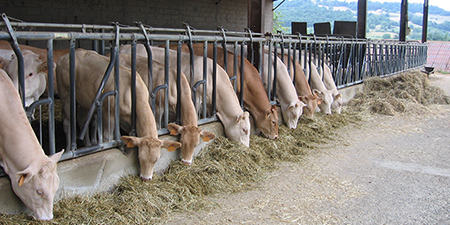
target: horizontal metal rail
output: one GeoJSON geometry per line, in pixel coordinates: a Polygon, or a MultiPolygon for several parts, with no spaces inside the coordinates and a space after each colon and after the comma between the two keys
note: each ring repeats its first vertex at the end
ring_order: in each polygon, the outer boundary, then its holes
{"type": "MultiPolygon", "coordinates": [[[[224,51],[225,65],[231,62],[227,58],[227,54],[234,53],[234,71],[227,71],[235,75],[230,80],[236,90],[238,70],[241,75],[240,80],[244,79],[244,71],[242,66],[245,62],[243,57],[238,61],[238,55],[248,55],[247,59],[256,67],[261,75],[264,71],[262,53],[267,46],[270,51],[280,52],[294,58],[294,62],[301,62],[305,64],[316,64],[319,73],[322,74],[325,66],[329,66],[337,86],[341,88],[361,83],[368,77],[378,76],[382,77],[425,66],[427,57],[427,45],[416,42],[401,42],[389,40],[376,40],[338,37],[330,36],[323,37],[315,36],[278,34],[268,36],[260,33],[227,31],[221,27],[217,31],[209,30],[197,30],[186,24],[186,29],[177,29],[155,28],[138,23],[134,26],[126,26],[115,23],[110,25],[65,24],[9,22],[9,26],[15,29],[13,38],[7,30],[8,22],[0,22],[0,40],[17,41],[22,42],[26,40],[41,41],[47,41],[48,65],[51,69],[53,65],[53,47],[55,43],[69,43],[73,52],[77,41],[91,41],[93,49],[103,54],[111,52],[111,60],[117,60],[119,56],[118,45],[125,43],[131,43],[135,46],[138,42],[144,44],[148,50],[149,73],[149,82],[152,82],[151,66],[152,56],[150,45],[158,42],[166,45],[166,52],[170,43],[176,43],[178,47],[178,60],[177,65],[170,65],[178,70],[177,85],[180,85],[179,77],[182,63],[180,59],[182,44],[199,43],[212,44],[214,53],[213,61],[217,63],[217,48],[231,45],[234,50],[230,52],[224,51]],[[249,48],[248,52],[244,52],[244,48],[249,48]],[[107,42],[110,46],[105,48],[107,42]]],[[[82,137],[77,137],[76,108],[75,93],[72,97],[71,123],[72,129],[70,136],[71,149],[66,152],[62,159],[68,159],[78,157],[112,147],[120,147],[122,144],[117,133],[111,140],[106,140],[99,134],[99,142],[91,146],[77,147],[77,141],[82,137]]],[[[206,88],[207,81],[206,68],[192,68],[192,72],[196,71],[203,72],[203,80],[192,86],[193,96],[199,95],[203,97],[203,104],[199,113],[199,125],[217,120],[215,114],[216,85],[215,74],[213,78],[213,108],[207,108],[206,99],[206,88]],[[203,93],[195,92],[202,85],[203,93]]],[[[48,80],[48,99],[43,98],[28,108],[29,115],[37,105],[49,105],[49,149],[48,154],[54,154],[56,150],[55,138],[59,139],[64,137],[59,133],[55,135],[55,119],[53,89],[52,80],[48,80]]],[[[95,112],[99,113],[104,97],[108,96],[116,101],[115,108],[115,131],[119,134],[118,101],[117,96],[120,96],[118,88],[119,78],[117,63],[115,63],[114,75],[116,86],[114,92],[109,92],[93,103],[89,116],[90,119],[95,112]]],[[[158,133],[165,134],[169,131],[165,128],[168,122],[180,123],[180,107],[178,103],[175,121],[169,121],[168,116],[168,96],[164,103],[164,121],[158,133]]],[[[267,72],[273,78],[273,82],[268,84],[266,92],[273,105],[276,101],[276,70],[267,72]]],[[[155,96],[158,89],[162,89],[165,95],[169,94],[168,78],[166,77],[164,85],[153,89],[151,84],[148,89],[151,96],[155,96]]],[[[132,124],[131,134],[136,135],[135,89],[133,91],[132,124]]],[[[136,76],[136,53],[134,48],[132,55],[132,76],[136,76]]],[[[241,82],[239,100],[243,108],[243,82],[241,82]]],[[[101,115],[97,115],[97,125],[101,127],[101,115]]],[[[89,119],[85,124],[82,134],[88,129],[89,119]]],[[[53,70],[48,69],[49,78],[53,78],[53,70]]],[[[169,63],[166,59],[166,75],[167,76],[169,63]]],[[[102,91],[101,87],[98,91],[98,99],[102,91]]],[[[292,62],[288,60],[287,64],[289,69],[292,62]]],[[[277,63],[269,61],[267,65],[272,65],[277,63]]],[[[102,133],[102,128],[98,127],[97,132],[102,133]]],[[[152,110],[156,103],[153,98],[152,110]]],[[[204,52],[205,58],[207,49],[205,47],[204,52]]],[[[214,66],[214,75],[217,68],[214,66]]],[[[272,56],[267,59],[273,60],[272,56]]]]}

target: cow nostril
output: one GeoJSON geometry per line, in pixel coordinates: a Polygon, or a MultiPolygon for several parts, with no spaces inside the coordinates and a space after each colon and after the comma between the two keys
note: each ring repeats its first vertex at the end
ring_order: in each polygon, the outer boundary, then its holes
{"type": "Polygon", "coordinates": [[[140,177],[142,181],[148,181],[152,180],[152,178],[148,178],[140,177]]]}

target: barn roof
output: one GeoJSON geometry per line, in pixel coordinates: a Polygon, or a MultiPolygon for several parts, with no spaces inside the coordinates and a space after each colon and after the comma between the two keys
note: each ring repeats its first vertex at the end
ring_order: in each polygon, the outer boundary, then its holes
{"type": "Polygon", "coordinates": [[[426,65],[430,67],[434,67],[436,71],[443,71],[450,72],[450,42],[438,41],[428,41],[428,46],[427,63],[426,65]]]}

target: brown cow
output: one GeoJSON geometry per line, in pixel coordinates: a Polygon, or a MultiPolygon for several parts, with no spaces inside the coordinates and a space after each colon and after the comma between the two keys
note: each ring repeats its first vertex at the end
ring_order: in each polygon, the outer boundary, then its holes
{"type": "MultiPolygon", "coordinates": [[[[244,95],[243,100],[245,106],[253,117],[255,121],[256,127],[260,129],[265,136],[271,139],[276,139],[278,136],[278,110],[276,106],[270,104],[270,103],[260,76],[255,67],[246,59],[244,59],[244,95]]],[[[227,69],[229,77],[235,76],[233,73],[234,69],[234,53],[227,51],[227,69]]],[[[217,47],[217,63],[224,68],[224,52],[223,48],[217,47]]],[[[237,75],[237,92],[240,93],[240,87],[241,77],[240,73],[241,61],[240,56],[238,56],[237,75]]],[[[203,56],[203,44],[194,44],[193,47],[195,55],[203,56]]],[[[207,57],[212,58],[213,56],[213,49],[212,45],[208,45],[207,57]]],[[[187,45],[183,45],[182,51],[189,52],[187,45]]],[[[175,48],[177,46],[171,46],[171,48],[175,48]]]]}
{"type": "MultiPolygon", "coordinates": [[[[146,85],[139,76],[136,76],[136,99],[137,129],[138,137],[126,136],[120,137],[128,147],[139,146],[139,160],[141,169],[140,174],[141,179],[146,180],[152,179],[153,167],[161,155],[160,151],[161,147],[166,148],[170,151],[180,147],[182,143],[165,140],[159,140],[154,116],[149,104],[149,96],[146,85]]],[[[103,76],[109,63],[109,58],[92,51],[77,49],[75,52],[76,94],[77,103],[83,108],[88,109],[91,105],[103,76]]],[[[69,128],[68,120],[70,113],[70,97],[69,54],[61,57],[58,62],[57,71],[57,80],[60,98],[63,104],[64,126],[67,135],[69,128]]],[[[129,129],[131,122],[131,70],[120,65],[120,107],[120,124],[123,129],[129,129]]],[[[104,124],[114,123],[113,112],[109,116],[106,104],[103,113],[104,124]]],[[[104,91],[106,92],[114,90],[113,79],[110,77],[106,83],[104,91]]],[[[108,129],[104,129],[104,135],[106,139],[113,135],[108,129]]],[[[112,101],[111,108],[114,109],[114,102],[112,101]]],[[[114,74],[114,70],[110,73],[114,74]]]]}
{"type": "MultiPolygon", "coordinates": [[[[248,147],[250,142],[250,127],[249,114],[241,109],[236,95],[226,73],[219,65],[217,68],[217,97],[216,102],[217,110],[216,114],[223,125],[226,136],[231,140],[238,141],[248,147]]],[[[194,56],[194,66],[196,68],[191,81],[190,59],[190,55],[182,52],[181,56],[182,60],[181,70],[186,76],[189,83],[194,84],[203,79],[203,71],[198,68],[203,68],[203,58],[198,56],[194,56]]],[[[212,105],[212,79],[213,63],[211,59],[207,59],[207,105],[212,105]]],[[[151,47],[154,60],[164,63],[165,55],[165,49],[157,47],[151,47]]],[[[169,66],[175,66],[177,62],[177,52],[169,49],[169,66]]],[[[147,56],[145,47],[141,44],[138,44],[136,49],[137,55],[147,56]]],[[[121,47],[120,53],[131,53],[131,45],[125,45],[121,47]]],[[[196,100],[198,106],[200,106],[202,100],[198,94],[196,100]]],[[[200,86],[199,93],[203,92],[203,86],[200,86]]],[[[208,111],[212,108],[208,107],[208,111]]]]}
{"type": "MultiPolygon", "coordinates": [[[[183,126],[178,125],[174,123],[169,123],[168,128],[173,136],[174,135],[181,134],[180,141],[183,144],[181,148],[182,156],[182,162],[191,165],[195,148],[200,142],[200,136],[205,142],[215,138],[215,134],[199,129],[197,123],[197,116],[195,107],[192,101],[190,87],[185,75],[181,72],[181,94],[180,98],[181,116],[181,122],[183,126]]],[[[169,71],[169,109],[172,114],[176,113],[177,97],[177,87],[176,83],[177,77],[177,70],[170,68],[169,71]]],[[[136,56],[136,70],[146,85],[148,86],[148,61],[146,57],[136,56]]],[[[153,88],[164,84],[164,65],[154,61],[152,62],[153,76],[153,88]]],[[[131,68],[131,55],[122,53],[120,59],[120,64],[127,67],[131,68]]],[[[161,118],[164,107],[163,105],[156,104],[156,118],[161,118]]],[[[164,102],[164,96],[158,91],[156,98],[162,100],[156,102],[164,102]]],[[[160,123],[159,119],[156,123],[160,123]]]]}

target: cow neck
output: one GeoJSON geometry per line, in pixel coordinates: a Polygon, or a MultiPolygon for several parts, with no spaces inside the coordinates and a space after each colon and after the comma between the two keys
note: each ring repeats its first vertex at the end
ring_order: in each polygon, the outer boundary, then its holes
{"type": "Polygon", "coordinates": [[[143,83],[140,85],[136,84],[136,114],[137,118],[136,125],[138,136],[143,137],[149,136],[154,137],[158,137],[155,118],[149,104],[148,98],[147,89],[142,86],[144,82],[140,79],[136,79],[141,81],[143,83]]]}
{"type": "Polygon", "coordinates": [[[27,118],[18,95],[11,82],[6,80],[9,78],[1,77],[1,83],[3,87],[0,88],[3,96],[10,96],[6,98],[2,98],[2,103],[0,109],[0,115],[11,115],[9,116],[4,116],[0,117],[0,123],[3,129],[0,129],[1,157],[8,168],[8,171],[16,172],[24,169],[34,162],[42,161],[45,157],[44,153],[27,118]]]}
{"type": "MultiPolygon", "coordinates": [[[[251,113],[255,119],[259,119],[264,118],[266,110],[270,110],[271,106],[259,74],[255,67],[253,67],[247,59],[244,59],[244,98],[243,100],[246,107],[251,113]]],[[[227,72],[229,77],[234,76],[234,53],[227,51],[227,72]]],[[[217,46],[217,62],[220,66],[224,67],[224,49],[217,46]]],[[[237,75],[237,83],[236,81],[237,88],[237,92],[240,93],[240,85],[241,79],[240,72],[241,60],[238,55],[238,64],[236,73],[237,75]]],[[[196,54],[203,55],[203,45],[194,45],[194,50],[196,54]]],[[[208,45],[208,57],[212,58],[213,54],[213,50],[212,45],[208,45]]]]}
{"type": "Polygon", "coordinates": [[[181,112],[181,121],[182,125],[186,126],[189,125],[197,127],[197,116],[194,104],[193,104],[189,86],[185,77],[182,77],[181,94],[180,98],[181,104],[180,102],[181,112]]]}

